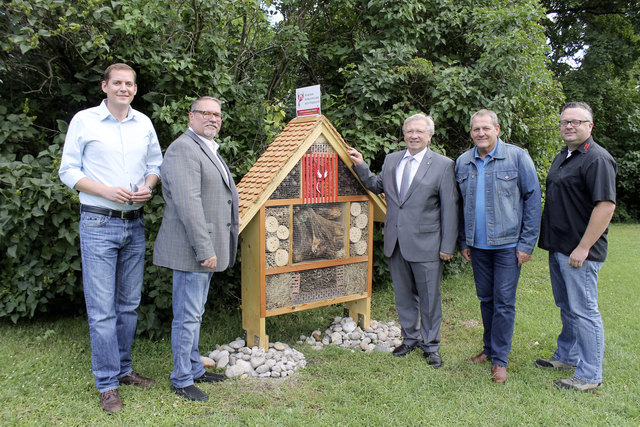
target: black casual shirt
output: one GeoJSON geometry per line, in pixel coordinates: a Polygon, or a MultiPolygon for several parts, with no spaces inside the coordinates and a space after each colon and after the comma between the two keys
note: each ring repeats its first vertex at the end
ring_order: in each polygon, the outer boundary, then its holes
{"type": "MultiPolygon", "coordinates": [[[[617,165],[612,156],[590,137],[567,158],[568,146],[563,147],[554,160],[547,176],[545,205],[542,216],[541,229],[538,246],[543,249],[570,255],[578,245],[587,227],[593,210],[599,201],[616,201],[616,180],[617,165]]],[[[607,251],[607,229],[590,250],[587,259],[593,261],[604,262],[607,251]]]]}

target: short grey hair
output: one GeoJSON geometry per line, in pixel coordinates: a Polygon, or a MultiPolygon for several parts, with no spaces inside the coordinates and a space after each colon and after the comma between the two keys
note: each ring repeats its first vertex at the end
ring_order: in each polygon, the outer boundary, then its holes
{"type": "Polygon", "coordinates": [[[426,120],[427,122],[427,131],[430,135],[434,135],[435,131],[434,121],[433,120],[430,116],[420,113],[411,116],[404,120],[403,127],[402,126],[403,133],[405,133],[407,124],[411,121],[418,120],[426,120]]]}
{"type": "Polygon", "coordinates": [[[561,110],[561,115],[566,109],[573,108],[577,108],[581,109],[587,113],[587,116],[590,122],[593,122],[593,113],[592,109],[587,103],[583,102],[568,102],[563,106],[561,110]]]}
{"type": "Polygon", "coordinates": [[[200,102],[205,100],[209,100],[217,102],[220,106],[221,108],[222,106],[222,102],[218,99],[214,97],[208,96],[202,96],[193,101],[191,105],[190,110],[191,111],[197,110],[200,102]]]}
{"type": "Polygon", "coordinates": [[[497,114],[492,110],[486,109],[481,109],[472,115],[470,119],[470,130],[473,126],[472,123],[474,118],[478,116],[489,116],[491,119],[494,126],[495,127],[499,126],[499,122],[497,114]]]}

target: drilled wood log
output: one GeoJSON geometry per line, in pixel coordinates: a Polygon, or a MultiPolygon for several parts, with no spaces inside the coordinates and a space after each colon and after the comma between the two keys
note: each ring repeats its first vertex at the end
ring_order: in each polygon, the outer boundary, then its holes
{"type": "Polygon", "coordinates": [[[267,251],[272,252],[274,252],[279,248],[280,244],[278,237],[274,236],[269,236],[266,241],[266,247],[267,251]]]}
{"type": "Polygon", "coordinates": [[[276,234],[279,239],[284,240],[288,238],[290,233],[289,230],[289,228],[283,225],[280,225],[277,230],[276,234]]]}
{"type": "Polygon", "coordinates": [[[274,233],[277,231],[279,223],[278,222],[277,218],[274,216],[267,216],[265,220],[265,228],[267,232],[274,233]]]}
{"type": "Polygon", "coordinates": [[[355,224],[357,228],[364,229],[368,224],[368,217],[366,214],[362,213],[355,218],[355,224]]]}
{"type": "Polygon", "coordinates": [[[367,242],[363,240],[359,240],[354,246],[354,248],[355,254],[359,255],[363,255],[367,250],[367,242]]]}
{"type": "Polygon", "coordinates": [[[355,227],[351,227],[350,230],[350,241],[354,243],[355,243],[361,240],[362,234],[362,230],[359,228],[355,227]]]}
{"type": "Polygon", "coordinates": [[[275,261],[277,266],[281,267],[287,265],[289,262],[289,254],[287,250],[282,249],[278,249],[276,252],[275,257],[275,261]]]}

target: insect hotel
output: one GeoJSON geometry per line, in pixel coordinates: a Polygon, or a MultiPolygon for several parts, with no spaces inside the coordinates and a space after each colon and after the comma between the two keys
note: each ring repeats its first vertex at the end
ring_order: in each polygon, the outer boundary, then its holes
{"type": "Polygon", "coordinates": [[[346,151],[347,144],[326,117],[320,115],[294,118],[270,145],[237,186],[240,196],[239,206],[241,242],[242,321],[248,345],[268,348],[268,337],[265,330],[265,317],[274,316],[344,302],[350,314],[363,328],[369,325],[372,276],[372,236],[373,220],[383,221],[387,210],[384,200],[365,189],[351,169],[351,161],[346,151]]]}

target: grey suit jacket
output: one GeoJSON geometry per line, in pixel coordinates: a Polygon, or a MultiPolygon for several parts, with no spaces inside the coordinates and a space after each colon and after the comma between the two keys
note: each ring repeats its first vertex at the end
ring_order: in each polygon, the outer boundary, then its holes
{"type": "Polygon", "coordinates": [[[454,169],[454,161],[428,149],[408,190],[404,201],[399,200],[396,182],[396,170],[406,151],[405,150],[387,155],[379,175],[373,174],[366,163],[354,168],[364,185],[371,191],[377,194],[385,192],[387,207],[384,235],[384,255],[390,258],[397,242],[404,259],[410,262],[421,262],[438,261],[440,252],[454,254],[458,228],[458,197],[454,169]]]}
{"type": "Polygon", "coordinates": [[[209,272],[207,268],[200,265],[202,261],[215,255],[217,259],[216,271],[221,271],[233,265],[236,257],[238,236],[238,193],[227,165],[220,158],[223,169],[213,158],[214,154],[194,132],[188,130],[170,144],[165,154],[161,170],[163,195],[166,204],[162,223],[154,247],[153,264],[177,270],[192,272],[209,272]],[[224,173],[228,178],[228,185],[223,178],[224,173]]]}

